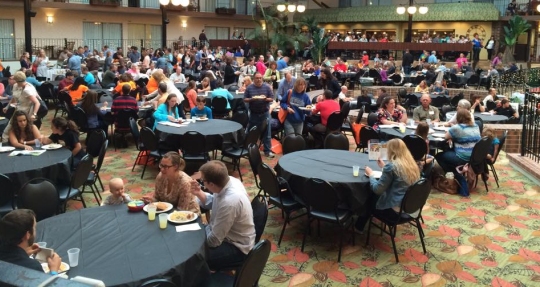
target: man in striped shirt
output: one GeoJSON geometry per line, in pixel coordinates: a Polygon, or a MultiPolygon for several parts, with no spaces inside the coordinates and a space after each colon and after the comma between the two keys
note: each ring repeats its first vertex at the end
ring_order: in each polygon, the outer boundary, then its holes
{"type": "MultiPolygon", "coordinates": [[[[129,95],[131,91],[131,86],[127,83],[122,86],[122,95],[117,97],[113,100],[111,108],[111,112],[113,115],[117,115],[117,113],[121,110],[128,109],[132,109],[136,111],[138,111],[138,106],[137,102],[135,98],[129,95]]],[[[115,127],[117,124],[117,122],[115,122],[115,127]]]]}

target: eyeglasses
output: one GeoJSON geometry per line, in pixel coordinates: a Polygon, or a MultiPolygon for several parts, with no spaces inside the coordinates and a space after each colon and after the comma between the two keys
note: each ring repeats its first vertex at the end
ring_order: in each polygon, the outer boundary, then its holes
{"type": "Polygon", "coordinates": [[[162,169],[167,169],[174,166],[175,165],[169,165],[159,164],[159,168],[162,169]]]}

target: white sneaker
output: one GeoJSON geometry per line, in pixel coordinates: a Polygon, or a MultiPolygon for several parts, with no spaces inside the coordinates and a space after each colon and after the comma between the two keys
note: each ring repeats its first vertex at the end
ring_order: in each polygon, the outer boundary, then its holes
{"type": "Polygon", "coordinates": [[[264,155],[268,158],[274,158],[275,156],[276,155],[272,152],[270,152],[264,155]]]}

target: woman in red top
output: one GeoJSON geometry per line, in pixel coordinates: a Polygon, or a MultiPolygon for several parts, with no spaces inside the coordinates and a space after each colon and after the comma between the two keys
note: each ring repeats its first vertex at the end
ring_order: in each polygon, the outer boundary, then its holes
{"type": "Polygon", "coordinates": [[[190,106],[190,109],[193,109],[196,105],[197,94],[196,85],[195,81],[191,80],[190,80],[188,84],[188,86],[185,92],[190,106]]]}

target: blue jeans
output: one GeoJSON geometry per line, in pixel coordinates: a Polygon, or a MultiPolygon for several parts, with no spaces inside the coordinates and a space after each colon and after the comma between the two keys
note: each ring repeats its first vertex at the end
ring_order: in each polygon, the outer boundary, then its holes
{"type": "Polygon", "coordinates": [[[231,266],[240,266],[243,262],[247,256],[247,255],[240,251],[237,247],[232,244],[228,242],[223,241],[221,245],[213,248],[209,248],[208,256],[207,261],[208,265],[211,270],[219,270],[226,269],[231,266]]]}
{"type": "Polygon", "coordinates": [[[412,66],[403,66],[404,72],[406,76],[410,75],[411,67],[412,66]]]}
{"type": "Polygon", "coordinates": [[[302,134],[304,124],[303,122],[293,123],[287,120],[285,120],[284,125],[285,135],[294,134],[302,134]]]}
{"type": "Polygon", "coordinates": [[[264,153],[266,154],[270,153],[271,149],[271,139],[270,116],[268,112],[267,112],[259,114],[251,113],[250,112],[249,120],[248,131],[254,126],[261,127],[265,119],[268,123],[268,127],[266,131],[260,131],[262,132],[266,132],[262,139],[264,148],[264,153]]]}

